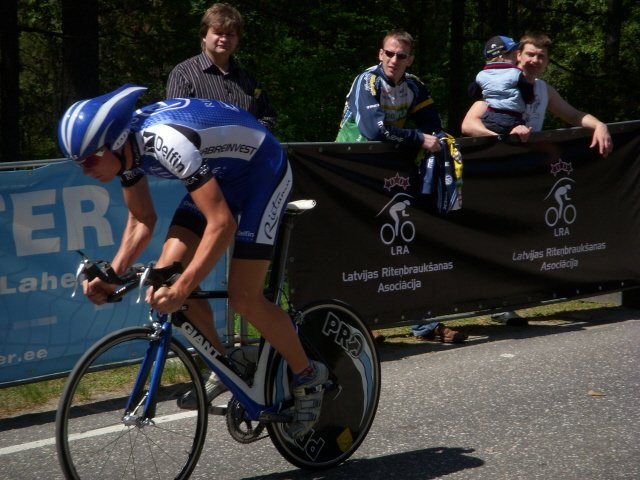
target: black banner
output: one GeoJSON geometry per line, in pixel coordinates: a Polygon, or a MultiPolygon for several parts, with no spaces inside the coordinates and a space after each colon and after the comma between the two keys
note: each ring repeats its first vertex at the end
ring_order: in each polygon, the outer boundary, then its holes
{"type": "Polygon", "coordinates": [[[542,301],[590,295],[637,286],[640,275],[640,206],[638,184],[640,173],[640,121],[610,125],[615,151],[605,159],[589,148],[591,132],[579,128],[537,133],[528,143],[498,142],[494,139],[459,139],[464,161],[462,208],[443,216],[436,215],[431,196],[421,195],[415,160],[417,151],[400,151],[386,144],[288,144],[288,150],[294,173],[294,199],[314,198],[318,206],[297,220],[292,240],[289,269],[293,287],[292,299],[298,306],[313,299],[338,298],[350,303],[372,325],[408,324],[429,317],[521,307],[542,301]]]}

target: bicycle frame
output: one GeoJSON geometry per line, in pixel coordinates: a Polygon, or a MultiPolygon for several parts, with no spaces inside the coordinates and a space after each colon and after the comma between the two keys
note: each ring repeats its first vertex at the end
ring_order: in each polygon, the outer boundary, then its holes
{"type": "MultiPolygon", "coordinates": [[[[145,421],[153,418],[155,411],[155,397],[158,385],[164,369],[169,343],[173,334],[173,326],[177,327],[187,341],[198,353],[208,367],[215,372],[244,408],[248,419],[264,421],[290,421],[290,416],[283,412],[284,400],[290,396],[284,361],[278,376],[278,401],[274,404],[270,404],[265,397],[265,383],[267,376],[267,369],[276,352],[268,342],[264,341],[261,347],[253,384],[249,385],[222,359],[226,359],[184,315],[176,316],[172,314],[167,315],[157,314],[157,320],[151,322],[156,329],[151,339],[132,392],[126,406],[124,422],[134,423],[140,419],[129,414],[140,404],[140,394],[144,387],[144,379],[148,377],[149,369],[154,365],[147,396],[144,400],[144,412],[142,417],[145,421]]],[[[284,282],[285,265],[293,222],[296,211],[287,210],[281,232],[282,237],[279,241],[267,290],[267,294],[272,296],[275,303],[280,303],[284,282]]],[[[196,291],[191,294],[189,298],[205,299],[226,297],[227,291],[196,291]]],[[[124,288],[114,293],[117,295],[126,293],[129,289],[124,288]]],[[[298,212],[303,212],[308,206],[303,206],[298,212]]]]}
{"type": "MultiPolygon", "coordinates": [[[[233,370],[231,366],[226,364],[225,357],[212,346],[191,322],[185,318],[172,321],[187,340],[198,352],[203,360],[211,370],[215,372],[235,397],[245,408],[250,420],[259,420],[280,412],[283,404],[269,406],[264,394],[265,390],[264,385],[270,360],[275,356],[276,352],[268,342],[264,341],[259,356],[253,384],[249,385],[233,370]]],[[[288,394],[288,384],[286,380],[286,375],[283,375],[283,393],[288,394]]]]}

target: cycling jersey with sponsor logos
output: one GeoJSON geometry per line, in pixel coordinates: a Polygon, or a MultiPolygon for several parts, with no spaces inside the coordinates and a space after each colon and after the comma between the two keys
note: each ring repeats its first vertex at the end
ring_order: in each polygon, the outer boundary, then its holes
{"type": "Polygon", "coordinates": [[[343,142],[357,142],[371,140],[391,142],[410,145],[421,145],[423,141],[423,132],[430,134],[441,132],[442,128],[440,117],[432,99],[425,85],[415,75],[407,74],[396,84],[386,76],[381,64],[368,69],[356,77],[347,96],[339,132],[336,141],[343,142]],[[407,128],[405,124],[408,118],[417,128],[407,128]]]}
{"type": "MultiPolygon", "coordinates": [[[[221,189],[231,211],[239,219],[234,256],[257,258],[268,258],[275,240],[278,225],[292,186],[291,170],[282,147],[272,134],[249,113],[235,106],[219,101],[190,98],[165,100],[142,108],[134,114],[131,127],[134,153],[134,167],[121,175],[123,187],[131,186],[146,174],[181,180],[190,193],[214,177],[221,189]]],[[[176,211],[172,224],[182,225],[201,235],[206,225],[204,218],[188,194],[176,211]]]]}

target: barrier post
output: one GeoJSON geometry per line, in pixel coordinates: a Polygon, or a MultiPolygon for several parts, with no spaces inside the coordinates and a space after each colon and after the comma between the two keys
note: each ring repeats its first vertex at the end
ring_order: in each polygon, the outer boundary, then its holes
{"type": "Polygon", "coordinates": [[[629,308],[640,308],[640,288],[636,288],[634,289],[626,290],[622,292],[622,306],[629,308]]]}

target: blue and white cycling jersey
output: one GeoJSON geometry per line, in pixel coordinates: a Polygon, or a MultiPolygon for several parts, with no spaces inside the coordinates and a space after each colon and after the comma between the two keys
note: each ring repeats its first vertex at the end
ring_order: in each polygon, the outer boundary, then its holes
{"type": "Polygon", "coordinates": [[[442,132],[442,125],[438,112],[427,88],[416,76],[405,73],[397,84],[385,75],[382,63],[369,68],[355,78],[346,99],[339,131],[336,141],[340,142],[383,141],[407,145],[420,146],[424,140],[424,133],[430,134],[442,132]],[[414,128],[405,127],[407,120],[411,120],[414,128]]]}
{"type": "MultiPolygon", "coordinates": [[[[190,193],[214,177],[218,183],[231,211],[239,220],[235,241],[270,246],[274,243],[278,224],[292,187],[292,174],[282,147],[272,134],[257,121],[253,115],[235,106],[220,101],[189,98],[165,100],[142,108],[135,112],[131,125],[134,155],[134,168],[121,174],[122,184],[126,187],[134,184],[145,174],[167,178],[180,179],[190,193]]],[[[206,223],[188,195],[178,208],[174,221],[201,234],[206,223]],[[187,220],[180,218],[186,215],[191,217],[187,220]],[[199,219],[193,217],[195,211],[199,219]]],[[[249,253],[243,255],[241,246],[239,256],[254,256],[249,253]]],[[[257,259],[263,254],[257,253],[257,259]]]]}

